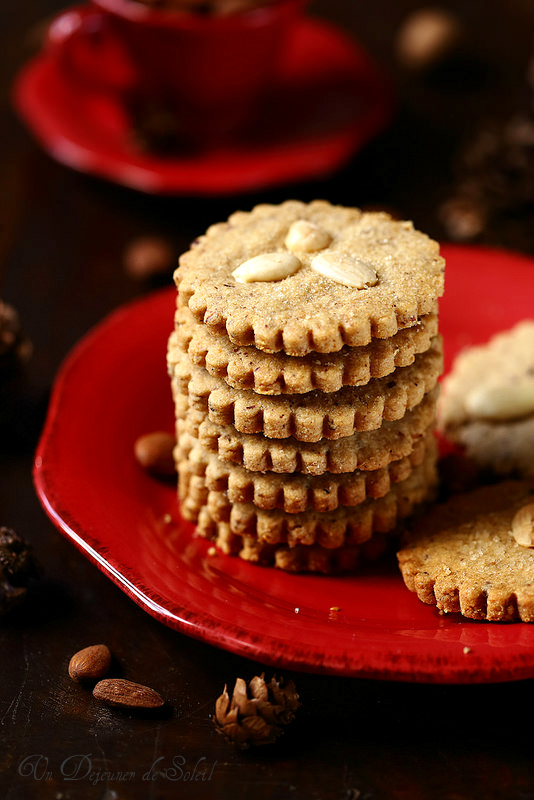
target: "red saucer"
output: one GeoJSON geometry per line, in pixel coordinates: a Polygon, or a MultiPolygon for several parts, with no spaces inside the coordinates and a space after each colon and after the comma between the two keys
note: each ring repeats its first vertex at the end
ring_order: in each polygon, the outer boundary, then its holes
{"type": "Polygon", "coordinates": [[[285,54],[280,84],[273,86],[255,130],[223,147],[175,157],[163,157],[139,151],[132,140],[130,118],[121,93],[81,84],[61,67],[57,50],[52,44],[22,69],[13,86],[13,102],[22,118],[48,153],[58,161],[71,167],[145,192],[161,194],[221,195],[254,190],[328,175],[343,166],[357,150],[386,125],[391,116],[392,100],[388,83],[358,45],[339,30],[321,21],[303,17],[294,29],[285,54]]]}

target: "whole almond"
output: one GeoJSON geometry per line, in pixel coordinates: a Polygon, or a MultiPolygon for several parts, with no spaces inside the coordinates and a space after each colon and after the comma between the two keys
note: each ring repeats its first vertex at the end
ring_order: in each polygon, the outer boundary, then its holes
{"type": "Polygon", "coordinates": [[[269,282],[273,282],[281,280],[292,275],[300,269],[302,265],[301,261],[293,254],[289,252],[275,252],[269,253],[261,254],[251,258],[244,262],[232,272],[232,275],[238,283],[247,283],[260,281],[269,282]]]}
{"type": "Polygon", "coordinates": [[[123,258],[125,270],[131,278],[142,280],[158,274],[172,271],[176,260],[174,249],[170,242],[160,236],[142,236],[131,241],[125,250],[123,258]]]}
{"type": "Polygon", "coordinates": [[[378,276],[374,268],[366,262],[352,255],[327,249],[322,251],[311,260],[310,266],[312,270],[338,283],[358,289],[364,289],[376,285],[378,281],[378,276]]]}
{"type": "Polygon", "coordinates": [[[534,504],[530,503],[520,508],[515,514],[512,521],[512,535],[518,544],[525,547],[534,547],[534,504]]]}
{"type": "Polygon", "coordinates": [[[140,436],[134,443],[134,453],[137,460],[144,469],[158,475],[165,476],[173,475],[176,470],[173,455],[173,451],[176,443],[175,438],[171,433],[157,431],[140,436]]]}
{"type": "Polygon", "coordinates": [[[468,394],[465,400],[465,408],[471,416],[481,418],[493,420],[510,420],[528,416],[534,414],[534,380],[529,379],[513,384],[505,384],[493,386],[482,386],[476,388],[468,394]]]}
{"type": "Polygon", "coordinates": [[[291,226],[286,237],[285,242],[286,247],[291,251],[296,250],[298,251],[311,252],[317,251],[327,247],[332,242],[332,237],[330,233],[324,229],[306,220],[297,220],[291,226]]]}
{"type": "Polygon", "coordinates": [[[416,11],[406,18],[398,32],[396,46],[398,57],[403,66],[416,70],[426,69],[440,61],[449,54],[453,53],[461,41],[463,33],[459,18],[448,11],[431,8],[424,8],[416,11]]]}
{"type": "Polygon", "coordinates": [[[98,680],[104,677],[109,670],[111,663],[111,652],[107,646],[103,644],[99,644],[86,647],[74,654],[70,660],[68,668],[68,673],[71,678],[77,682],[93,680],[98,680]]]}
{"type": "Polygon", "coordinates": [[[164,704],[163,698],[154,690],[149,687],[123,679],[115,678],[100,680],[93,689],[93,696],[108,705],[117,708],[147,710],[161,708],[164,704]]]}

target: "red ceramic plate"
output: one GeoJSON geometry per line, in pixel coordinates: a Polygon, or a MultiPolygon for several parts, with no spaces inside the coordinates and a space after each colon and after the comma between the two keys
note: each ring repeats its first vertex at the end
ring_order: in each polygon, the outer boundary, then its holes
{"type": "MultiPolygon", "coordinates": [[[[423,605],[406,589],[394,564],[383,564],[355,577],[300,576],[251,565],[232,557],[207,555],[208,543],[193,536],[192,525],[181,521],[173,487],[151,478],[134,462],[133,443],[139,435],[157,429],[173,430],[173,411],[165,364],[166,341],[173,321],[174,289],[168,289],[118,310],[81,341],[66,361],[57,378],[47,420],[35,461],[35,482],[42,504],[59,529],[136,602],[161,622],[204,641],[270,665],[320,673],[411,681],[468,683],[512,680],[534,676],[534,625],[473,622],[456,615],[440,616],[433,607],[423,605]]],[[[448,263],[446,293],[441,306],[441,323],[448,365],[461,347],[486,340],[492,334],[531,314],[534,307],[534,261],[522,256],[490,250],[448,246],[442,248],[448,263]]]]}
{"type": "MultiPolygon", "coordinates": [[[[271,87],[261,117],[252,131],[219,148],[164,158],[141,151],[133,141],[130,118],[121,92],[109,90],[75,76],[65,63],[61,49],[53,40],[43,52],[24,67],[14,84],[13,99],[18,112],[48,152],[59,161],[71,167],[148,193],[165,194],[220,195],[254,190],[327,175],[339,168],[364,144],[384,127],[392,115],[391,89],[381,73],[356,43],[341,31],[321,21],[303,17],[292,32],[281,68],[281,79],[271,87]]],[[[73,56],[96,36],[95,51],[97,55],[103,18],[100,11],[74,8],[57,19],[53,29],[71,37],[70,46],[73,56]]]]}

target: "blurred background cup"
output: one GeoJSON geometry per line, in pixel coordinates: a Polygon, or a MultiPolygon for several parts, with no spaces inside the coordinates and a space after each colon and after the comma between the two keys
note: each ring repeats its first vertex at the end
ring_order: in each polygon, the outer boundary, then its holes
{"type": "Polygon", "coordinates": [[[137,113],[156,108],[175,115],[181,132],[198,145],[214,144],[242,130],[256,114],[263,93],[276,79],[278,66],[293,25],[297,22],[309,0],[271,0],[246,10],[225,14],[204,12],[167,10],[162,6],[155,7],[136,0],[93,0],[90,5],[70,8],[54,20],[49,28],[48,45],[56,50],[69,77],[92,89],[122,92],[126,103],[137,113]]]}

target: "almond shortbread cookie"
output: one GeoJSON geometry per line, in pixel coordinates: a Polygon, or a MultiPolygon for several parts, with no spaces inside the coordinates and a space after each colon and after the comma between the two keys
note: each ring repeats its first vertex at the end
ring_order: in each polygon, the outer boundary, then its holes
{"type": "Polygon", "coordinates": [[[241,536],[231,533],[228,523],[215,523],[205,511],[206,518],[203,522],[203,530],[212,529],[214,538],[212,540],[217,548],[226,554],[237,556],[246,561],[264,566],[273,567],[289,572],[307,572],[327,574],[337,574],[354,571],[364,564],[379,559],[391,546],[391,537],[386,534],[376,534],[369,540],[361,544],[332,549],[318,545],[289,547],[285,544],[273,545],[259,543],[255,537],[245,535],[241,536]]]}
{"type": "Polygon", "coordinates": [[[198,439],[187,434],[180,436],[176,461],[180,464],[187,460],[192,474],[204,476],[207,490],[224,492],[231,503],[252,503],[259,508],[266,509],[279,508],[289,513],[299,513],[310,508],[320,512],[335,510],[339,505],[354,506],[364,501],[367,497],[378,498],[388,493],[392,485],[406,479],[415,467],[420,465],[429,452],[435,457],[437,445],[434,435],[431,433],[417,444],[410,455],[383,468],[371,471],[360,471],[338,474],[327,473],[319,476],[308,476],[300,474],[282,475],[270,472],[264,473],[252,472],[240,466],[223,461],[199,446],[198,439]]]}
{"type": "Polygon", "coordinates": [[[410,410],[420,403],[425,395],[435,387],[442,370],[443,361],[441,338],[437,336],[427,351],[419,355],[411,366],[400,368],[390,375],[373,381],[362,387],[344,387],[333,396],[320,392],[272,397],[257,394],[249,390],[240,391],[230,387],[223,381],[212,376],[204,369],[191,364],[186,354],[178,354],[178,363],[169,365],[176,382],[176,391],[189,395],[189,408],[206,412],[210,420],[220,425],[232,425],[240,432],[249,434],[260,433],[269,438],[281,439],[291,437],[304,442],[317,442],[323,439],[338,439],[352,435],[356,431],[375,430],[384,422],[401,419],[410,410]]]}
{"type": "MultiPolygon", "coordinates": [[[[401,419],[393,422],[384,422],[378,430],[359,432],[345,438],[334,440],[324,439],[316,443],[304,443],[292,438],[281,440],[269,439],[260,434],[242,434],[231,426],[221,426],[211,422],[203,412],[190,412],[176,422],[178,437],[184,430],[197,436],[202,447],[217,454],[223,460],[239,464],[251,471],[260,472],[268,471],[281,474],[301,473],[307,475],[320,475],[326,473],[347,473],[356,470],[372,470],[379,469],[410,454],[419,442],[435,425],[435,414],[439,392],[439,386],[424,396],[422,401],[401,419]]],[[[187,397],[181,407],[187,407],[187,397]]]]}
{"type": "Polygon", "coordinates": [[[444,381],[439,416],[439,424],[446,437],[464,447],[468,456],[481,467],[502,476],[511,475],[534,479],[534,461],[532,454],[534,443],[534,320],[525,320],[509,330],[496,335],[488,343],[467,349],[456,358],[451,371],[444,381]]]}
{"type": "Polygon", "coordinates": [[[210,227],[180,259],[175,279],[179,292],[179,304],[188,307],[195,319],[215,334],[227,334],[231,342],[238,345],[252,345],[261,350],[272,353],[283,351],[292,356],[303,356],[310,352],[328,353],[340,351],[344,346],[365,346],[375,337],[388,338],[401,329],[415,325],[422,316],[430,313],[443,292],[444,263],[437,243],[414,229],[411,222],[397,222],[385,213],[367,213],[317,200],[308,204],[297,201],[288,201],[280,205],[259,205],[250,212],[236,212],[227,221],[210,227]]]}
{"type": "Polygon", "coordinates": [[[421,519],[406,536],[398,555],[399,566],[406,586],[424,602],[436,606],[443,612],[458,612],[468,618],[492,621],[534,621],[534,548],[520,545],[513,536],[513,520],[518,511],[534,502],[534,485],[521,481],[506,481],[499,484],[482,487],[465,494],[453,496],[447,503],[432,508],[428,515],[421,519]]]}
{"type": "MultiPolygon", "coordinates": [[[[216,523],[228,523],[232,533],[255,536],[259,543],[274,544],[285,543],[292,547],[298,544],[310,545],[317,544],[331,549],[361,543],[368,540],[375,533],[385,533],[393,530],[399,521],[411,514],[415,506],[432,497],[437,481],[435,460],[427,458],[422,465],[415,468],[407,479],[392,486],[386,495],[378,499],[368,499],[354,507],[339,506],[336,510],[322,513],[313,510],[292,514],[277,509],[271,510],[259,509],[251,503],[231,503],[223,492],[208,492],[206,503],[198,506],[198,532],[210,538],[213,534],[212,528],[204,530],[202,508],[207,509],[210,520],[216,523]]],[[[189,512],[192,513],[193,505],[189,496],[189,512]]]]}
{"type": "Polygon", "coordinates": [[[375,339],[365,347],[345,347],[336,354],[313,354],[303,357],[288,356],[284,353],[268,354],[250,346],[241,347],[232,343],[226,335],[214,335],[202,324],[195,321],[188,309],[180,308],[177,312],[176,328],[169,343],[169,359],[170,363],[179,361],[179,355],[172,350],[186,351],[192,363],[205,369],[212,375],[236,389],[248,389],[260,394],[270,395],[307,393],[316,390],[329,393],[337,391],[344,386],[358,386],[367,384],[372,378],[385,377],[397,368],[411,365],[417,354],[427,350],[438,331],[438,317],[435,311],[421,318],[413,327],[402,330],[389,339],[375,339]]]}

